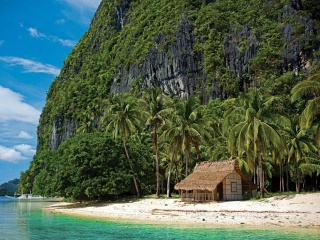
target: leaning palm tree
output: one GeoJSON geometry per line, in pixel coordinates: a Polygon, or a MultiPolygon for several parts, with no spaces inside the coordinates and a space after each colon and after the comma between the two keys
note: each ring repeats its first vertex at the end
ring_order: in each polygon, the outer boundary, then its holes
{"type": "MultiPolygon", "coordinates": [[[[309,128],[315,120],[316,116],[320,116],[320,72],[309,77],[307,80],[299,82],[297,85],[295,85],[291,91],[291,101],[293,102],[304,97],[309,99],[306,106],[301,115],[300,120],[300,124],[301,128],[309,128]]],[[[315,139],[319,147],[320,145],[320,124],[318,123],[317,133],[315,139]]]]}
{"type": "MultiPolygon", "coordinates": [[[[113,95],[110,99],[109,105],[106,110],[106,119],[108,120],[108,124],[105,131],[112,131],[113,136],[116,140],[119,134],[122,138],[123,145],[125,152],[129,165],[131,171],[133,171],[133,165],[129,155],[127,147],[126,142],[135,132],[139,130],[146,116],[146,112],[137,101],[139,100],[129,93],[123,93],[117,96],[113,95]]],[[[134,174],[133,179],[137,194],[140,198],[140,194],[137,180],[134,174]]]]}

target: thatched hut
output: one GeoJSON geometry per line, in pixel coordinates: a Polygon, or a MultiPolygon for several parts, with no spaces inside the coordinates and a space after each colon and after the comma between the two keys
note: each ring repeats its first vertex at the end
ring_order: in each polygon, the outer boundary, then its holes
{"type": "Polygon", "coordinates": [[[193,173],[188,176],[182,181],[175,185],[175,189],[181,191],[181,200],[185,202],[192,201],[201,201],[199,202],[218,200],[240,200],[254,196],[257,188],[244,174],[240,169],[236,160],[226,160],[228,161],[208,162],[201,162],[196,165],[193,173]]]}

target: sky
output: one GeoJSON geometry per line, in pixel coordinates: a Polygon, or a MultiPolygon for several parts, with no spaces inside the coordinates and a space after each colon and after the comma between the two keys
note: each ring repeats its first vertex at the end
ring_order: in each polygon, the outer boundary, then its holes
{"type": "Polygon", "coordinates": [[[20,172],[27,170],[36,151],[37,139],[36,132],[40,114],[45,104],[46,95],[51,83],[58,75],[65,59],[88,28],[91,20],[101,0],[0,0],[0,184],[20,177],[20,172]]]}

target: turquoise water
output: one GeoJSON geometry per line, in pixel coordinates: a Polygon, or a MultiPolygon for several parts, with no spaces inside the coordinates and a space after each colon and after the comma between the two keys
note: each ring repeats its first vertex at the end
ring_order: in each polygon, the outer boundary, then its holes
{"type": "Polygon", "coordinates": [[[167,224],[158,225],[154,224],[144,224],[117,222],[95,219],[83,218],[54,213],[41,209],[51,203],[12,202],[3,197],[0,197],[0,240],[7,240],[44,239],[55,239],[59,240],[70,239],[155,239],[185,239],[183,240],[199,239],[203,240],[210,239],[309,239],[320,239],[320,230],[294,228],[296,229],[280,229],[282,228],[270,229],[266,228],[262,230],[249,228],[244,226],[233,228],[210,227],[200,226],[196,227],[178,226],[174,226],[167,224]]]}

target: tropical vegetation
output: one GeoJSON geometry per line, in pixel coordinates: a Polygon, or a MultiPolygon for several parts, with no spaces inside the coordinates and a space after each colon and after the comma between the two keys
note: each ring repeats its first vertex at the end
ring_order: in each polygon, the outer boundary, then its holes
{"type": "Polygon", "coordinates": [[[29,169],[21,173],[19,191],[30,191],[49,196],[58,195],[76,199],[112,198],[128,194],[140,196],[151,193],[159,194],[166,193],[170,198],[174,184],[192,172],[196,162],[237,159],[241,168],[259,187],[261,198],[268,191],[296,191],[319,190],[320,166],[320,109],[319,36],[320,24],[318,3],[312,0],[297,1],[285,0],[278,1],[250,0],[246,1],[228,0],[179,0],[111,1],[103,0],[88,30],[65,61],[60,74],[51,84],[38,127],[38,147],[29,169]],[[185,85],[185,91],[175,92],[173,88],[182,89],[180,85],[185,85]],[[143,69],[151,70],[143,76],[143,69]],[[178,70],[174,69],[179,64],[183,65],[178,70]]]}
{"type": "MultiPolygon", "coordinates": [[[[226,157],[239,160],[244,171],[257,179],[256,183],[261,187],[260,196],[264,197],[264,189],[272,186],[265,186],[265,180],[273,181],[273,178],[268,176],[280,175],[278,167],[279,162],[286,167],[287,179],[279,181],[288,186],[295,182],[295,190],[299,192],[307,179],[316,179],[320,172],[318,133],[319,121],[316,117],[319,112],[312,112],[312,123],[305,125],[306,110],[317,98],[316,94],[301,107],[301,115],[289,120],[290,112],[276,112],[281,100],[261,94],[259,89],[253,89],[235,99],[229,99],[233,104],[226,102],[215,103],[215,108],[212,107],[214,100],[208,105],[201,104],[197,95],[187,99],[179,99],[164,96],[158,87],[137,96],[130,92],[112,96],[105,111],[107,117],[102,119],[101,124],[106,127],[92,133],[79,133],[62,143],[56,151],[38,152],[29,169],[21,175],[20,188],[26,191],[30,190],[47,195],[61,195],[72,198],[94,198],[134,193],[138,195],[155,192],[159,194],[165,191],[160,179],[167,179],[166,185],[168,197],[170,197],[173,184],[189,174],[189,167],[193,168],[197,161],[215,160],[225,160],[226,157]],[[211,156],[212,150],[221,152],[212,160],[206,157],[211,156]]],[[[292,90],[293,94],[302,83],[314,84],[310,79],[297,84],[292,90]]],[[[309,96],[309,91],[300,97],[309,96]]],[[[317,184],[308,184],[315,189],[317,184]]],[[[296,100],[292,94],[292,101],[296,100]]]]}

